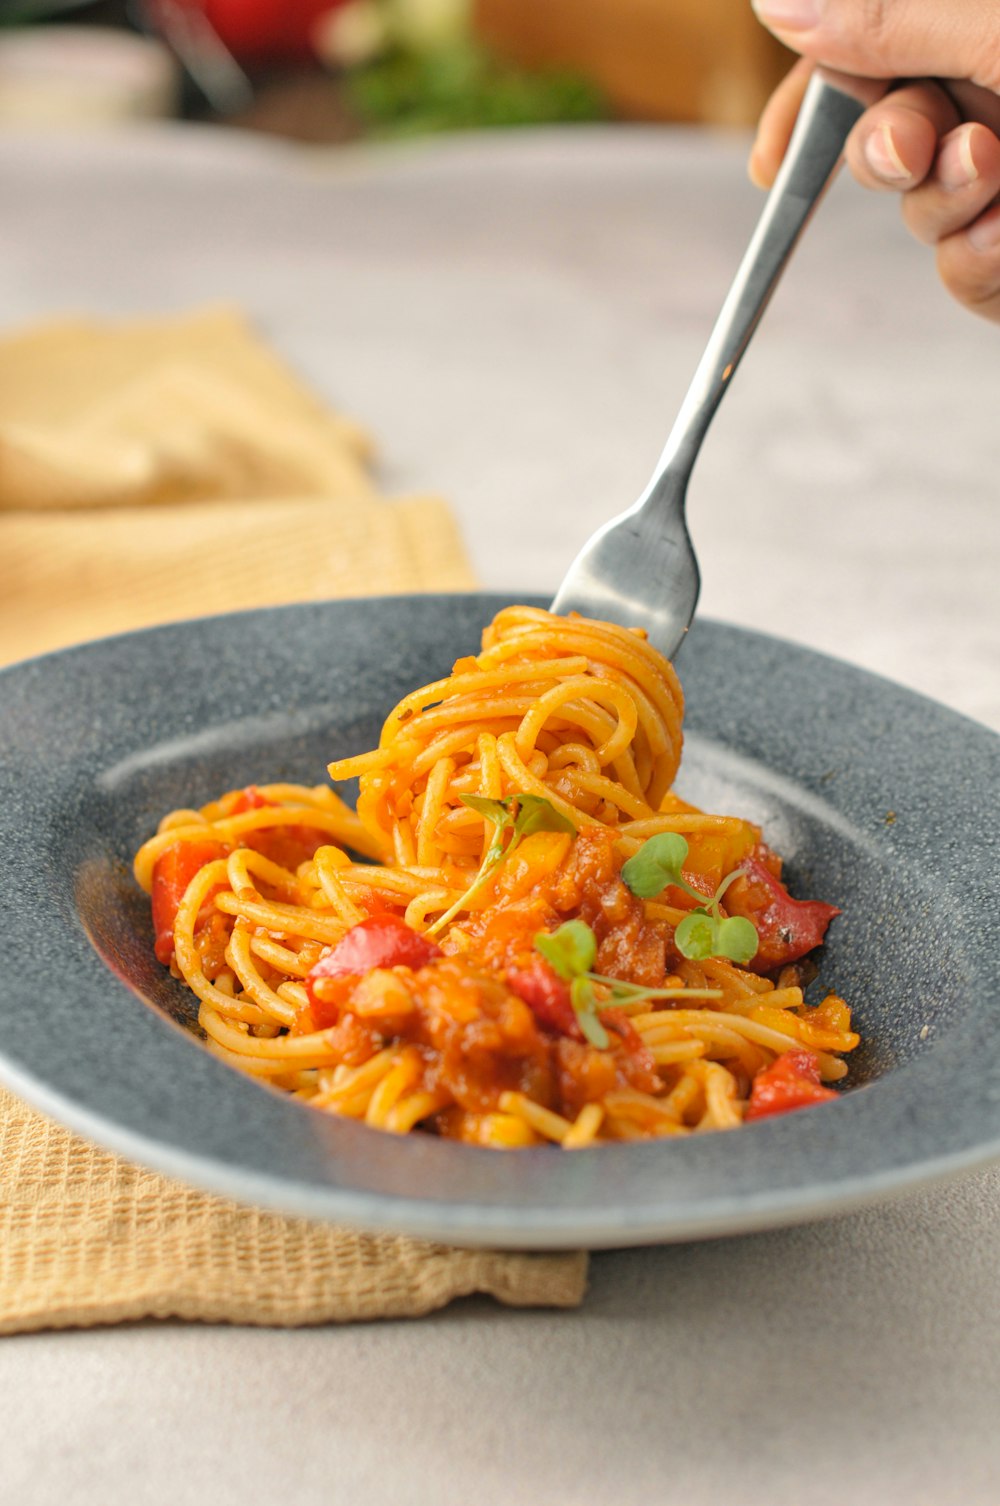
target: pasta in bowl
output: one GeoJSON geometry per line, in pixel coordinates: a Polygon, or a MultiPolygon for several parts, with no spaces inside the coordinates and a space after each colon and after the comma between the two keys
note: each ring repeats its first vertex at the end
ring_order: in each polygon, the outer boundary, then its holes
{"type": "Polygon", "coordinates": [[[498,1149],[555,1143],[567,1148],[724,1129],[833,1098],[858,1040],[846,1002],[834,992],[807,1004],[804,991],[834,906],[790,896],[759,826],[737,815],[704,812],[673,792],[682,749],[683,694],[673,668],[634,630],[516,605],[501,610],[484,632],[480,654],[458,659],[449,675],[406,695],[387,716],[377,748],[330,764],[332,781],[360,780],[356,811],[328,786],[264,785],[231,790],[204,807],[172,811],[135,857],[135,877],[152,896],[156,953],[199,998],[199,1023],[214,1054],[312,1107],[397,1133],[415,1130],[498,1149]]]}
{"type": "MultiPolygon", "coordinates": [[[[697,1108],[684,1116],[686,1133],[614,1143],[606,1119],[588,1148],[564,1155],[548,1141],[506,1155],[435,1132],[433,1116],[407,1135],[369,1129],[357,1103],[353,1115],[309,1108],[296,1087],[236,1070],[203,1044],[198,996],[152,953],[149,896],[134,882],[132,860],[166,810],[196,807],[171,828],[211,837],[206,820],[221,821],[226,844],[247,847],[253,826],[301,827],[327,762],[378,749],[387,711],[421,685],[442,680],[510,599],[486,593],[316,603],[205,618],[82,646],[0,673],[0,837],[8,866],[3,925],[7,974],[0,1006],[0,1078],[20,1096],[121,1155],[225,1196],[315,1219],[468,1245],[534,1249],[618,1246],[747,1231],[839,1211],[993,1160],[1000,1152],[994,851],[986,839],[1000,785],[1000,738],[941,706],[804,647],[700,618],[678,660],[687,695],[683,762],[673,789],[688,807],[749,819],[782,854],[791,893],[835,901],[843,910],[829,928],[811,1001],[830,989],[850,1002],[859,1045],[844,1055],[819,1042],[801,1048],[850,1064],[848,1077],[820,1084],[839,1096],[812,1111],[770,1115],[733,1134],[695,1132],[697,1108]]],[[[314,796],[327,810],[308,849],[271,854],[292,876],[322,848],[345,847],[338,869],[360,860],[353,821],[354,784],[314,796]]],[[[238,1022],[241,1046],[291,1039],[291,1027],[238,1022]]],[[[757,957],[735,966],[752,992],[781,976],[757,957]]],[[[513,875],[521,857],[507,825],[493,885],[513,875]]],[[[571,943],[563,965],[594,973],[608,964],[571,943]]],[[[257,968],[279,997],[308,982],[257,968]]],[[[450,891],[458,897],[479,873],[471,853],[450,891]]],[[[383,839],[369,870],[400,868],[383,839]]],[[[620,847],[628,814],[614,822],[615,862],[631,860],[620,847]]],[[[650,863],[652,883],[677,856],[668,849],[650,863]]],[[[744,1121],[750,1095],[741,1079],[732,1102],[744,1121]]],[[[405,902],[371,906],[405,923],[405,902]]],[[[651,900],[685,910],[683,890],[651,900]]],[[[292,905],[261,881],[263,903],[292,905]]],[[[444,911],[431,909],[412,929],[425,932],[444,911]]],[[[344,921],[318,949],[343,945],[344,921]]],[[[569,977],[586,1015],[588,988],[569,977]]],[[[794,962],[804,986],[813,959],[794,962]]],[[[791,1013],[818,1025],[805,1005],[791,1013]]],[[[289,930],[280,945],[305,945],[289,930]]],[[[690,883],[707,901],[709,882],[690,883]]]]}

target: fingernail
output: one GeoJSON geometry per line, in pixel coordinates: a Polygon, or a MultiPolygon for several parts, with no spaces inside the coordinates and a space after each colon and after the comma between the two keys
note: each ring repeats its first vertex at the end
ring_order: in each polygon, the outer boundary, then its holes
{"type": "Polygon", "coordinates": [[[971,146],[972,125],[968,125],[955,132],[945,140],[938,154],[936,176],[943,187],[950,190],[957,190],[968,186],[978,179],[979,173],[973,158],[971,146]]]}
{"type": "Polygon", "coordinates": [[[910,179],[912,175],[901,159],[889,124],[885,123],[869,135],[864,145],[864,153],[869,166],[876,176],[888,182],[899,183],[910,179]]]}
{"type": "Polygon", "coordinates": [[[974,250],[982,252],[995,251],[1000,244],[1000,209],[994,209],[980,217],[966,232],[967,240],[974,250]]]}
{"type": "Polygon", "coordinates": [[[814,28],[820,21],[823,8],[823,0],[752,0],[753,8],[762,21],[781,30],[806,30],[814,28]]]}

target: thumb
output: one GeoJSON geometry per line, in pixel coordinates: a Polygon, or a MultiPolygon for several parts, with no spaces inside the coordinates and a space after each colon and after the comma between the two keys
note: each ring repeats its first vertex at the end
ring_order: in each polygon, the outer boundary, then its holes
{"type": "Polygon", "coordinates": [[[815,61],[845,72],[883,78],[934,76],[970,80],[1000,93],[1000,7],[991,0],[751,0],[759,19],[792,49],[815,61]]]}

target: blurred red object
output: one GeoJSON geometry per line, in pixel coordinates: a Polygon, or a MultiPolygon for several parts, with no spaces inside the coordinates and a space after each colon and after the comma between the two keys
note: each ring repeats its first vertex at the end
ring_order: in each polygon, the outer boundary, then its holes
{"type": "Polygon", "coordinates": [[[319,17],[343,4],[345,0],[182,0],[186,8],[200,11],[223,43],[239,61],[300,60],[314,55],[310,40],[313,27],[319,17]]]}

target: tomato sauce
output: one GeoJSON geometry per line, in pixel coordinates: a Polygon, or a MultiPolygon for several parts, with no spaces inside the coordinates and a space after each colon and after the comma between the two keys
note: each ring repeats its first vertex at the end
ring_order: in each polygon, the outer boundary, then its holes
{"type": "MultiPolygon", "coordinates": [[[[394,916],[376,916],[356,926],[314,968],[307,983],[311,1002],[297,1029],[331,1028],[360,1062],[392,1041],[416,1047],[424,1061],[420,1087],[428,1091],[443,1087],[462,1109],[479,1115],[497,1110],[502,1093],[516,1091],[573,1119],[585,1104],[623,1087],[656,1094],[661,1087],[652,1057],[623,1011],[609,1006],[599,1011],[610,1042],[603,1051],[587,1042],[578,1024],[567,985],[533,947],[536,935],[578,916],[593,928],[598,944],[596,971],[648,986],[662,986],[666,972],[667,926],[646,920],[643,904],[623,884],[609,831],[583,831],[549,879],[528,894],[472,916],[463,928],[472,948],[446,942],[447,955],[394,916]]],[[[433,1126],[443,1135],[461,1132],[454,1114],[442,1113],[433,1126]]]]}

